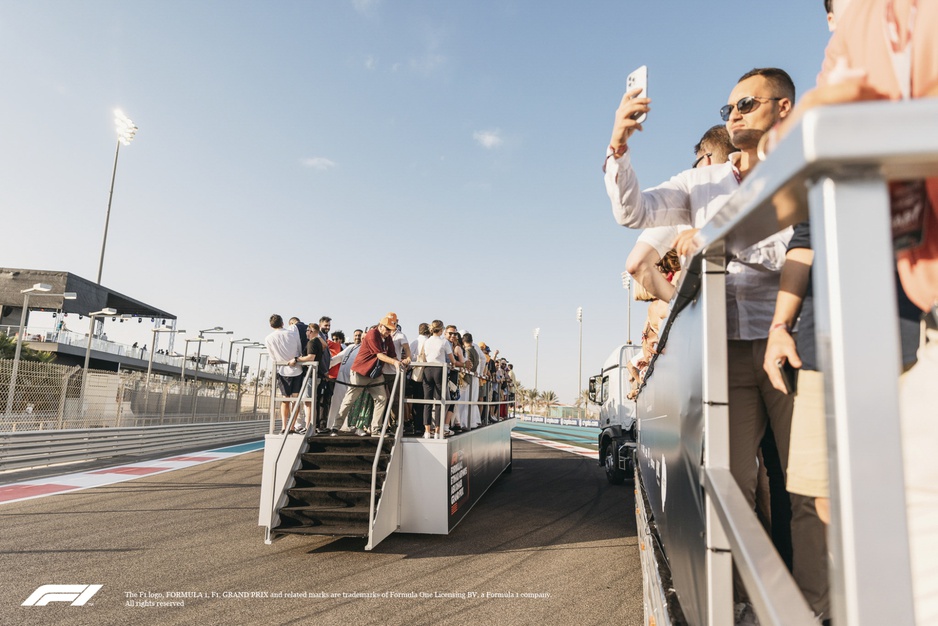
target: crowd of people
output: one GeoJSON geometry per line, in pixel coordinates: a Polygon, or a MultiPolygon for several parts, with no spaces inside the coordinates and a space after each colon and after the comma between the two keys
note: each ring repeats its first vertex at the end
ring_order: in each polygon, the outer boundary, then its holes
{"type": "MultiPolygon", "coordinates": [[[[814,106],[878,99],[897,100],[938,96],[938,3],[912,0],[854,0],[840,4],[835,17],[831,0],[823,1],[832,34],[817,85],[796,106],[795,85],[787,72],[778,68],[758,68],[741,75],[719,113],[726,125],[710,129],[695,147],[695,165],[659,185],[642,190],[633,168],[629,139],[649,111],[651,101],[636,90],[625,93],[618,108],[604,169],[604,180],[615,218],[622,226],[645,229],[628,258],[627,269],[651,300],[641,351],[629,365],[635,398],[649,361],[657,351],[657,334],[675,290],[674,257],[685,258],[699,248],[698,230],[714,216],[771,148],[804,112],[814,106]]],[[[773,490],[770,497],[785,499],[790,509],[790,564],[792,575],[820,622],[831,619],[825,524],[829,523],[829,494],[822,372],[816,354],[810,280],[813,255],[808,221],[768,237],[729,260],[726,269],[727,352],[729,395],[730,469],[750,506],[755,508],[758,474],[771,448],[777,450],[777,463],[788,490],[773,490]],[[783,370],[799,370],[797,384],[783,370]]],[[[938,581],[931,559],[938,551],[938,492],[934,487],[938,469],[931,447],[938,437],[934,417],[938,367],[938,177],[890,184],[896,256],[896,295],[902,351],[901,416],[915,608],[920,624],[938,621],[938,581]],[[895,224],[914,214],[919,219],[915,238],[896,231],[895,224]],[[895,217],[902,207],[912,207],[900,220],[895,217]]],[[[737,583],[737,623],[747,623],[751,609],[737,583]]]]}
{"type": "Polygon", "coordinates": [[[264,340],[272,361],[276,364],[276,381],[281,396],[299,400],[281,402],[282,433],[328,436],[351,435],[380,437],[386,412],[390,404],[390,423],[385,435],[393,436],[400,419],[404,436],[445,437],[508,418],[508,406],[513,403],[516,380],[512,365],[483,342],[476,343],[471,333],[438,320],[419,324],[417,338],[409,342],[395,313],[389,312],[375,325],[354,331],[349,344],[342,330],[331,332],[332,318],[323,315],[317,323],[306,324],[295,316],[285,325],[282,317],[275,313],[269,320],[272,331],[264,340]],[[302,405],[292,426],[290,422],[294,401],[302,405]],[[405,400],[403,414],[399,416],[401,390],[405,400]],[[316,374],[306,369],[314,364],[316,374]]]}

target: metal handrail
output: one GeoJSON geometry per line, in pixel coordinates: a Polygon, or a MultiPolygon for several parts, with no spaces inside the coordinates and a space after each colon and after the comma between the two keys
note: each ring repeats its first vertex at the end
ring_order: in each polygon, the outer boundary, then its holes
{"type": "MultiPolygon", "coordinates": [[[[445,363],[431,362],[412,362],[410,367],[438,367],[443,368],[441,398],[438,400],[413,398],[407,399],[410,404],[434,404],[439,403],[441,407],[441,426],[434,435],[435,439],[443,439],[443,423],[445,419],[445,409],[447,405],[498,406],[512,404],[511,400],[484,401],[478,400],[456,400],[448,398],[449,392],[447,383],[449,366],[445,363]]],[[[455,368],[483,380],[494,382],[494,380],[482,377],[468,368],[455,368]]]]}
{"type": "MultiPolygon", "coordinates": [[[[290,418],[283,431],[283,437],[274,459],[271,483],[273,491],[271,505],[271,519],[276,516],[281,494],[276,493],[277,470],[288,437],[293,428],[301,406],[301,401],[305,401],[309,396],[305,398],[301,395],[294,397],[283,397],[278,400],[293,402],[290,418]]],[[[276,367],[281,364],[286,366],[287,362],[272,361],[271,369],[271,416],[275,408],[278,398],[276,391],[276,367]]],[[[310,375],[318,371],[318,362],[313,362],[308,368],[303,379],[302,388],[305,393],[308,389],[308,383],[310,375]]],[[[315,425],[316,419],[317,403],[313,400],[310,423],[315,425]]],[[[301,454],[308,447],[308,443],[304,443],[297,451],[297,455],[301,454]]],[[[311,398],[315,401],[315,392],[311,398]]],[[[318,377],[313,380],[318,380],[318,377]]]]}
{"type": "MultiPolygon", "coordinates": [[[[376,505],[375,501],[379,460],[383,447],[392,408],[391,402],[388,402],[385,411],[372,467],[371,482],[371,491],[369,499],[369,521],[368,528],[370,533],[374,526],[376,505]]],[[[397,367],[395,374],[395,378],[390,391],[390,397],[394,398],[394,394],[399,388],[398,399],[399,408],[395,435],[396,443],[400,441],[403,422],[404,389],[402,372],[403,368],[397,367]]]]}

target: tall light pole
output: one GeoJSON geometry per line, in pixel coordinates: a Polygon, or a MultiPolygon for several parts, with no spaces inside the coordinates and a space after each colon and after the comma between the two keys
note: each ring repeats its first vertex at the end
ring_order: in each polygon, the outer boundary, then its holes
{"type": "Polygon", "coordinates": [[[223,402],[219,404],[218,412],[217,416],[220,416],[222,404],[226,404],[228,392],[229,379],[232,354],[234,345],[237,344],[252,343],[252,339],[247,338],[231,341],[229,345],[229,357],[226,363],[226,369],[225,384],[223,398],[223,402]]]}
{"type": "Polygon", "coordinates": [[[114,111],[117,134],[117,142],[108,202],[97,279],[97,285],[101,284],[102,275],[109,221],[119,153],[121,145],[128,146],[133,139],[138,129],[136,125],[119,110],[114,111]]]}
{"type": "MultiPolygon", "coordinates": [[[[263,356],[269,356],[266,351],[259,352],[258,363],[255,379],[255,391],[254,398],[253,413],[256,414],[257,413],[258,395],[260,372],[261,360],[263,356]]],[[[276,384],[272,376],[271,378],[271,385],[276,384]]]]}
{"type": "MultiPolygon", "coordinates": [[[[233,331],[224,331],[223,327],[217,326],[212,328],[200,330],[199,335],[200,339],[206,334],[224,334],[228,335],[233,334],[233,331]]],[[[199,368],[201,355],[201,343],[199,343],[197,353],[195,375],[194,373],[193,383],[197,382],[199,368]]]]}
{"type": "Polygon", "coordinates": [[[535,356],[535,383],[534,388],[536,392],[538,389],[538,360],[539,338],[540,328],[534,328],[534,336],[536,345],[535,356]]]}
{"type": "Polygon", "coordinates": [[[582,395],[582,315],[583,311],[582,307],[577,307],[577,320],[579,324],[579,356],[578,379],[578,388],[577,403],[579,403],[582,395]]]}
{"type": "Polygon", "coordinates": [[[628,306],[627,329],[627,342],[630,346],[632,344],[631,335],[631,303],[632,299],[631,288],[631,275],[626,271],[622,273],[622,282],[623,286],[629,293],[627,300],[628,306]]]}
{"type": "Polygon", "coordinates": [[[246,352],[251,349],[262,349],[266,347],[265,344],[258,342],[254,342],[253,344],[245,346],[242,350],[239,365],[238,393],[237,396],[237,411],[240,415],[241,405],[241,388],[246,352]]]}
{"type": "MultiPolygon", "coordinates": [[[[233,334],[233,331],[225,331],[221,326],[217,326],[210,329],[199,330],[199,336],[202,337],[206,334],[222,334],[229,335],[233,334]]],[[[201,343],[199,343],[197,352],[195,373],[193,379],[193,384],[197,383],[199,368],[201,364],[201,343]]],[[[198,400],[198,390],[196,390],[196,394],[193,399],[191,416],[194,420],[197,408],[198,400]]]]}
{"type": "Polygon", "coordinates": [[[118,312],[112,308],[105,308],[99,311],[89,313],[89,329],[87,338],[80,395],[79,409],[83,418],[85,414],[85,408],[84,403],[86,391],[91,349],[93,338],[93,334],[95,318],[102,317],[115,316],[118,312]]]}
{"type": "Polygon", "coordinates": [[[185,333],[185,330],[179,330],[163,328],[153,328],[152,330],[153,336],[151,344],[152,348],[150,352],[146,378],[145,393],[145,410],[148,410],[148,402],[149,386],[152,369],[154,354],[156,350],[157,340],[157,333],[169,332],[170,333],[185,333]]]}
{"type": "Polygon", "coordinates": [[[189,343],[195,342],[200,344],[203,342],[213,342],[213,339],[206,339],[202,337],[198,337],[200,338],[184,339],[185,343],[184,356],[181,369],[181,383],[184,384],[185,380],[185,366],[187,358],[188,348],[189,343]]]}
{"type": "Polygon", "coordinates": [[[196,342],[200,347],[202,342],[213,342],[213,339],[206,339],[202,337],[197,337],[199,338],[185,339],[184,357],[182,362],[181,371],[181,381],[178,406],[177,410],[180,414],[181,412],[182,395],[185,389],[185,371],[188,352],[188,347],[189,343],[196,342]]]}
{"type": "Polygon", "coordinates": [[[6,416],[11,414],[18,372],[18,368],[21,356],[21,352],[24,341],[25,327],[27,319],[30,295],[35,293],[37,297],[60,297],[71,300],[76,298],[76,293],[72,292],[66,292],[62,294],[54,294],[46,293],[52,290],[51,284],[37,283],[30,288],[21,291],[24,296],[24,301],[17,338],[6,407],[6,416]]]}

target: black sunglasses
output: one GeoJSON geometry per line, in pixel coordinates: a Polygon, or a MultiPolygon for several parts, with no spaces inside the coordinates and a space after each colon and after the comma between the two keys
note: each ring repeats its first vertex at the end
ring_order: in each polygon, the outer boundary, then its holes
{"type": "Polygon", "coordinates": [[[771,98],[765,97],[747,96],[738,100],[736,104],[728,104],[721,107],[719,111],[721,118],[724,122],[728,121],[734,107],[738,110],[740,114],[748,114],[755,106],[756,102],[765,100],[770,101],[778,101],[784,98],[778,97],[771,98]]]}
{"type": "Polygon", "coordinates": [[[696,169],[700,162],[704,160],[704,159],[708,159],[712,157],[712,153],[707,153],[702,155],[694,161],[694,162],[691,169],[696,169]]]}

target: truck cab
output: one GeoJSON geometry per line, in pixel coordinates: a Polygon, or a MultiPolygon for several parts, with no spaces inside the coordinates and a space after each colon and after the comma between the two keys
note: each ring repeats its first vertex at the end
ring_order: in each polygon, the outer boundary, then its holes
{"type": "Polygon", "coordinates": [[[593,376],[589,379],[589,401],[600,406],[600,433],[598,437],[599,464],[604,467],[609,483],[621,484],[628,478],[632,478],[634,474],[634,453],[637,443],[636,402],[627,398],[632,386],[630,382],[630,375],[626,365],[641,349],[641,345],[623,344],[616,348],[607,358],[599,375],[593,376]]]}

